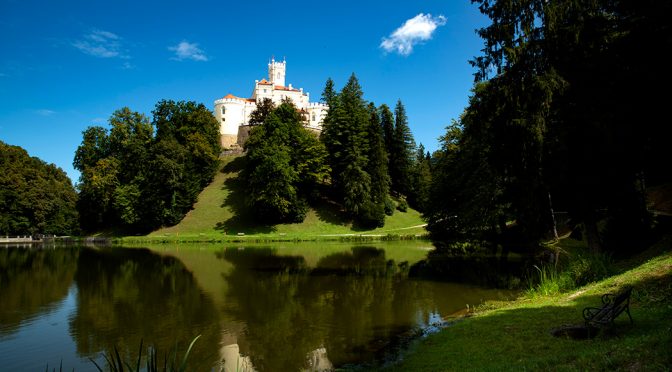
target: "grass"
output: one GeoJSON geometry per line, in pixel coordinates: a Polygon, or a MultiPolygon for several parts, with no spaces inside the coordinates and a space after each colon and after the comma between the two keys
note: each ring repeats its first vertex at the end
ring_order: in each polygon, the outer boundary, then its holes
{"type": "Polygon", "coordinates": [[[672,238],[668,236],[647,251],[632,259],[615,264],[621,273],[577,289],[569,293],[547,295],[525,296],[511,303],[492,303],[482,306],[472,316],[418,342],[403,357],[402,362],[386,368],[393,371],[420,370],[442,371],[463,370],[598,370],[612,369],[621,370],[669,370],[672,363],[672,238]],[[627,286],[634,286],[630,308],[635,323],[631,325],[626,315],[619,317],[613,327],[591,340],[577,340],[552,337],[551,330],[567,324],[582,324],[582,310],[586,307],[599,305],[601,294],[618,292],[627,286]]]}
{"type": "MultiPolygon", "coordinates": [[[[200,338],[200,334],[192,340],[182,359],[178,365],[177,354],[177,350],[174,351],[172,356],[169,361],[167,353],[164,358],[163,365],[161,367],[157,357],[158,353],[154,348],[148,348],[146,359],[145,371],[150,372],[166,371],[177,372],[183,372],[187,371],[187,360],[195,342],[200,338]]],[[[141,340],[137,359],[134,367],[128,359],[121,357],[116,347],[111,351],[103,355],[106,362],[107,370],[114,372],[141,372],[143,344],[141,340]]],[[[94,365],[98,371],[103,372],[104,370],[96,361],[90,358],[90,360],[94,365]]]]}
{"type": "Polygon", "coordinates": [[[352,221],[345,217],[336,204],[324,199],[311,208],[303,222],[296,224],[261,225],[254,223],[243,203],[246,191],[237,176],[241,165],[241,157],[228,156],[223,158],[223,166],[209,186],[204,189],[194,207],[179,224],[157,230],[143,237],[125,237],[122,241],[210,241],[259,240],[263,241],[294,240],[327,240],[368,239],[372,240],[393,239],[408,237],[424,236],[426,232],[420,213],[410,208],[405,213],[397,211],[391,216],[386,216],[385,227],[373,229],[361,229],[353,225],[352,221]]]}

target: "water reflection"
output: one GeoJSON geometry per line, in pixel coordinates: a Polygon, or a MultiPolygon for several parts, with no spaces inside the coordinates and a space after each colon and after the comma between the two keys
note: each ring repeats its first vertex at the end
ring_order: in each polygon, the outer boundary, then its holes
{"type": "MultiPolygon", "coordinates": [[[[259,371],[327,370],[384,358],[395,353],[396,347],[422,327],[426,327],[485,299],[505,297],[511,293],[472,285],[424,279],[419,275],[423,269],[428,273],[436,258],[420,261],[428,251],[416,245],[353,246],[348,244],[311,246],[296,245],[258,247],[185,246],[127,249],[114,247],[38,249],[0,249],[0,366],[9,370],[43,370],[47,361],[52,365],[62,357],[65,369],[87,370],[92,366],[87,357],[96,357],[116,346],[128,359],[135,360],[141,340],[159,350],[159,359],[180,343],[179,355],[196,335],[202,335],[192,351],[189,365],[192,370],[259,371]],[[36,342],[37,333],[51,342],[36,342]],[[48,360],[34,360],[36,355],[45,356],[48,360]],[[40,319],[30,323],[25,319],[40,319]]],[[[452,274],[468,276],[476,267],[466,262],[454,261],[448,265],[452,274]]],[[[485,271],[494,268],[485,260],[485,271]]]]}
{"type": "Polygon", "coordinates": [[[116,346],[133,361],[136,357],[141,340],[151,344],[161,353],[172,352],[177,342],[181,342],[180,354],[195,336],[202,335],[193,349],[190,360],[195,370],[208,370],[218,361],[219,337],[218,316],[211,300],[200,291],[190,272],[176,258],[158,255],[147,249],[105,249],[83,249],[79,255],[78,268],[75,280],[78,289],[77,312],[70,322],[70,331],[76,342],[77,352],[84,356],[95,356],[102,350],[111,350],[116,346]]]}
{"type": "Polygon", "coordinates": [[[22,247],[3,247],[0,251],[0,338],[15,333],[22,322],[51,310],[53,306],[65,297],[72,282],[77,267],[76,263],[79,250],[74,248],[52,249],[35,248],[31,246],[26,248],[22,247]]]}
{"type": "MultiPolygon", "coordinates": [[[[470,302],[464,302],[464,286],[407,279],[408,263],[399,264],[385,258],[385,250],[372,247],[353,247],[348,251],[328,255],[320,259],[315,267],[308,267],[301,256],[278,255],[276,250],[270,248],[238,249],[233,248],[217,253],[217,257],[233,263],[233,269],[224,276],[228,289],[225,302],[231,304],[226,309],[228,317],[245,323],[245,328],[234,341],[242,354],[249,357],[253,366],[259,370],[295,370],[300,367],[310,369],[333,365],[340,366],[381,357],[400,335],[408,335],[410,331],[430,322],[430,317],[438,312],[448,314],[459,310],[470,302]]],[[[474,293],[491,297],[498,295],[474,288],[467,296],[472,302],[474,293]]]]}

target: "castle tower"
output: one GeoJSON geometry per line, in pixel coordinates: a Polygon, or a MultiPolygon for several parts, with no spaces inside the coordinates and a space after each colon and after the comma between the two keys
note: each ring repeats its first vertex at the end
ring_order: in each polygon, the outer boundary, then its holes
{"type": "Polygon", "coordinates": [[[269,78],[270,82],[274,85],[281,86],[285,86],[286,62],[287,61],[276,62],[273,57],[268,66],[269,78]]]}

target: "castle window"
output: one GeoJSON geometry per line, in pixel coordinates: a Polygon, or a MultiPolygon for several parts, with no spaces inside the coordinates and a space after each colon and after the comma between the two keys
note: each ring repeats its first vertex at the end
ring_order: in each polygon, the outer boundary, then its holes
{"type": "Polygon", "coordinates": [[[224,106],[222,106],[221,111],[222,115],[225,115],[226,109],[224,106]]]}
{"type": "Polygon", "coordinates": [[[267,89],[263,89],[263,93],[267,93],[267,89]]]}
{"type": "Polygon", "coordinates": [[[281,77],[281,75],[279,71],[277,74],[277,79],[280,79],[281,77]]]}
{"type": "Polygon", "coordinates": [[[315,121],[316,119],[316,117],[314,113],[312,115],[312,121],[315,121]]]}

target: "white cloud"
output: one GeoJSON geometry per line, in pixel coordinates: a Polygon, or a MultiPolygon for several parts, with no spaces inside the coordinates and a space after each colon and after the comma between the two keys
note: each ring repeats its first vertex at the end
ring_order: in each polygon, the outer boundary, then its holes
{"type": "Polygon", "coordinates": [[[415,45],[423,41],[430,40],[437,27],[445,25],[446,19],[442,14],[435,18],[430,14],[425,14],[421,13],[416,16],[405,21],[403,25],[395,30],[389,37],[385,37],[379,46],[387,52],[396,52],[402,55],[406,56],[411,54],[415,45]]]}
{"type": "Polygon", "coordinates": [[[72,45],[73,46],[86,54],[101,58],[129,58],[129,57],[122,48],[122,39],[114,33],[102,30],[95,30],[90,33],[83,36],[83,39],[73,42],[72,45]]]}
{"type": "Polygon", "coordinates": [[[186,41],[181,41],[178,45],[167,48],[175,53],[175,56],[170,59],[181,61],[187,59],[198,61],[208,61],[208,58],[204,51],[198,48],[198,44],[194,43],[190,43],[186,41]]]}
{"type": "Polygon", "coordinates": [[[50,116],[56,113],[57,112],[52,110],[46,109],[39,109],[35,111],[38,113],[36,114],[43,116],[50,116]]]}

